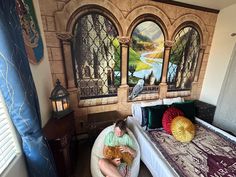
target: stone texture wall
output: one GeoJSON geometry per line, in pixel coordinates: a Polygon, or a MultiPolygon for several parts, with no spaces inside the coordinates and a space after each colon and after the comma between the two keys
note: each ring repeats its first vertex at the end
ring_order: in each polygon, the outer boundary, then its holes
{"type": "Polygon", "coordinates": [[[95,11],[107,16],[115,25],[118,30],[122,53],[122,65],[121,69],[122,73],[127,73],[127,56],[129,40],[133,29],[139,23],[145,20],[154,20],[162,27],[165,38],[165,58],[164,66],[167,66],[170,49],[175,35],[179,29],[183,27],[188,23],[192,23],[200,33],[202,43],[201,44],[200,63],[197,69],[197,74],[192,85],[191,91],[171,92],[167,92],[166,79],[164,76],[160,85],[159,93],[145,94],[139,96],[134,101],[157,99],[157,98],[181,96],[193,99],[199,98],[205,73],[206,68],[213,35],[217,18],[217,14],[193,9],[186,8],[148,0],[61,0],[40,0],[39,2],[48,52],[53,82],[58,78],[70,93],[71,105],[75,111],[77,130],[81,132],[81,122],[87,122],[87,114],[114,110],[118,110],[123,117],[131,114],[131,102],[127,100],[128,93],[127,76],[122,75],[121,82],[117,97],[102,98],[79,101],[77,89],[75,86],[72,65],[70,47],[70,39],[72,36],[72,29],[77,18],[85,13],[95,11]],[[63,58],[63,53],[65,57],[63,58]]]}

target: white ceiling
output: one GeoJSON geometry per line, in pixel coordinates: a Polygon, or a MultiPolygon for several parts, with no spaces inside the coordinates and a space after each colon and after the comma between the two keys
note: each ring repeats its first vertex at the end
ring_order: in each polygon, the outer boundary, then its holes
{"type": "Polygon", "coordinates": [[[214,9],[220,10],[233,4],[236,4],[236,0],[173,0],[176,1],[188,4],[200,6],[214,9]]]}

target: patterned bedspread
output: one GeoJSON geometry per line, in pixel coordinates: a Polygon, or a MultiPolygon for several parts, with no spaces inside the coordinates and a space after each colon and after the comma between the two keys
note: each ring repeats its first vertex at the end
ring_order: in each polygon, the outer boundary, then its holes
{"type": "Polygon", "coordinates": [[[196,125],[196,135],[194,139],[189,143],[182,143],[175,140],[173,136],[166,133],[162,130],[152,130],[147,133],[154,143],[158,148],[169,163],[175,170],[180,176],[187,177],[236,177],[236,143],[231,141],[200,125],[196,125]]]}

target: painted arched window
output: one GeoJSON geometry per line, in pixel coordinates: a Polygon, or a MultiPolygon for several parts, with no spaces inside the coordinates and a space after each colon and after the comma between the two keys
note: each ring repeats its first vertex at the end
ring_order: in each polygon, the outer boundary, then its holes
{"type": "Polygon", "coordinates": [[[186,90],[191,89],[191,85],[194,79],[196,68],[198,61],[198,57],[200,49],[200,36],[198,32],[195,28],[191,27],[184,27],[179,31],[175,37],[174,41],[174,45],[172,46],[168,67],[167,82],[168,86],[168,90],[186,90]]]}
{"type": "Polygon", "coordinates": [[[118,34],[117,30],[112,22],[106,17],[97,13],[90,13],[83,16],[78,19],[73,32],[73,52],[75,71],[75,76],[78,87],[80,90],[80,98],[88,98],[95,97],[112,96],[117,94],[117,89],[120,84],[120,48],[119,43],[117,39],[118,34]]]}
{"type": "Polygon", "coordinates": [[[151,21],[146,21],[141,23],[136,26],[132,33],[131,42],[129,50],[128,75],[128,83],[131,87],[136,85],[139,79],[144,79],[145,83],[145,86],[158,86],[161,80],[163,62],[164,44],[164,36],[162,31],[160,27],[155,22],[151,21]]]}

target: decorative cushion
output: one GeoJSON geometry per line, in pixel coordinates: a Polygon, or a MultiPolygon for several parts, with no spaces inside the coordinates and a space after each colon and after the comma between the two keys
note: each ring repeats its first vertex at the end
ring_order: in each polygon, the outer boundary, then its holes
{"type": "Polygon", "coordinates": [[[149,109],[148,108],[150,107],[141,107],[142,115],[142,121],[141,126],[144,127],[142,126],[147,126],[148,122],[149,113],[149,109]]]}
{"type": "Polygon", "coordinates": [[[142,119],[142,123],[141,126],[147,126],[148,122],[148,119],[149,113],[148,109],[145,108],[153,107],[157,107],[155,106],[159,107],[157,106],[162,105],[162,100],[154,100],[156,101],[146,102],[141,102],[142,119]]]}
{"type": "Polygon", "coordinates": [[[162,100],[155,100],[153,101],[137,103],[133,103],[131,109],[132,107],[132,116],[138,121],[141,126],[146,126],[148,121],[148,111],[147,109],[143,109],[143,108],[148,107],[159,105],[162,105],[162,100]],[[145,115],[145,117],[142,116],[145,115]]]}
{"type": "Polygon", "coordinates": [[[171,126],[171,130],[173,135],[175,139],[181,142],[189,142],[194,138],[195,134],[195,126],[188,118],[181,116],[176,116],[172,121],[171,126]]]}
{"type": "Polygon", "coordinates": [[[178,116],[184,116],[184,113],[180,110],[174,107],[170,107],[164,112],[162,120],[162,125],[164,129],[168,134],[172,134],[171,129],[171,123],[174,118],[178,116]]]}
{"type": "MultiPolygon", "coordinates": [[[[168,108],[167,105],[156,105],[158,106],[148,107],[144,108],[147,110],[148,114],[148,124],[147,124],[149,129],[160,128],[162,127],[162,120],[163,114],[166,110],[168,108]]],[[[144,116],[146,116],[145,114],[144,116]]]]}
{"type": "Polygon", "coordinates": [[[132,103],[131,109],[132,111],[132,115],[134,119],[138,121],[141,126],[142,122],[142,116],[141,107],[141,103],[132,103]]]}
{"type": "Polygon", "coordinates": [[[173,103],[172,106],[177,108],[181,110],[184,114],[186,118],[190,119],[194,124],[195,122],[195,106],[194,101],[184,101],[186,102],[177,103],[173,103]]]}
{"type": "Polygon", "coordinates": [[[104,156],[108,159],[120,158],[122,162],[123,161],[127,163],[127,165],[131,166],[129,165],[131,165],[133,160],[133,156],[130,153],[126,152],[122,153],[119,148],[119,146],[111,147],[113,146],[109,146],[105,149],[104,154],[104,156]]]}

